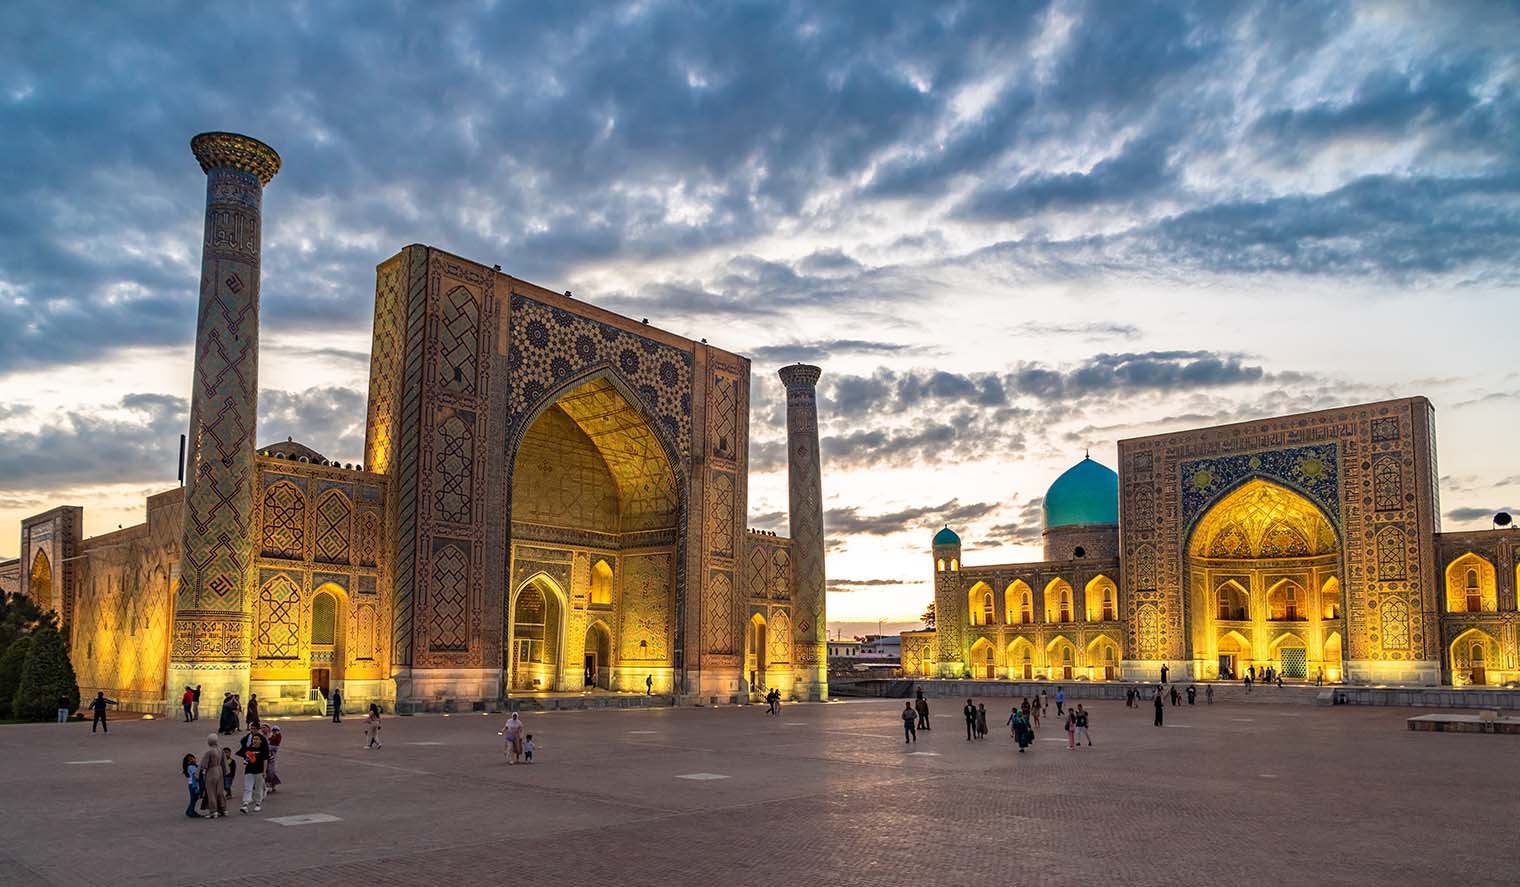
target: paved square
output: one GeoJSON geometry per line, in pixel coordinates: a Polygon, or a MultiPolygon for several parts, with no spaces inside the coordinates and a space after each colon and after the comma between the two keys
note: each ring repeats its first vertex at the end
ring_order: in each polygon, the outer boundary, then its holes
{"type": "MultiPolygon", "coordinates": [[[[80,725],[0,726],[0,884],[245,884],[249,885],[578,884],[872,885],[1317,884],[1514,884],[1519,876],[1520,737],[1409,732],[1406,709],[1204,706],[1168,708],[1168,727],[1151,727],[1151,711],[1103,701],[1091,706],[1094,747],[1074,751],[1042,740],[1021,756],[999,726],[987,742],[966,742],[955,700],[934,700],[934,729],[905,747],[898,722],[900,700],[787,706],[783,722],[758,707],[532,714],[525,718],[539,748],[532,766],[505,766],[498,716],[386,718],[383,750],[365,751],[360,721],[285,720],[280,770],[287,783],[255,814],[214,821],[186,819],[178,759],[203,747],[207,723],[117,721],[107,737],[80,725]],[[268,827],[301,816],[300,827],[268,827]]],[[[1007,716],[1000,699],[989,704],[994,725],[1007,716]]],[[[1039,738],[1062,739],[1047,719],[1039,738]]]]}

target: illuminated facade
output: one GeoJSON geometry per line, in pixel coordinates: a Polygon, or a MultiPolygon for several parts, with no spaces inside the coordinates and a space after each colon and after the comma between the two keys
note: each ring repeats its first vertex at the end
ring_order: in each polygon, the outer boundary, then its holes
{"type": "Polygon", "coordinates": [[[1057,480],[1045,497],[1045,561],[1027,564],[967,565],[956,533],[941,529],[932,542],[937,631],[904,633],[904,668],[924,676],[1059,680],[1156,679],[1164,665],[1175,679],[1224,680],[1271,666],[1290,680],[1499,686],[1520,681],[1520,625],[1516,589],[1520,579],[1520,531],[1440,532],[1432,405],[1422,397],[1392,401],[1120,441],[1118,474],[1086,459],[1057,480]]]}
{"type": "Polygon", "coordinates": [[[85,540],[81,508],[65,506],[25,520],[13,583],[64,617],[83,693],[100,691],[144,710],[175,702],[186,683],[203,685],[203,706],[215,707],[225,691],[256,694],[271,714],[310,707],[316,689],[342,688],[351,705],[379,701],[420,708],[488,702],[512,693],[606,689],[726,701],[778,689],[791,699],[825,697],[823,542],[815,401],[816,367],[788,366],[779,375],[787,393],[793,539],[746,530],[750,363],[745,357],[675,335],[426,246],[411,245],[378,266],[364,462],[342,466],[294,440],[255,448],[252,434],[258,358],[259,196],[280,165],[272,149],[242,135],[208,134],[193,143],[209,182],[187,486],[149,498],[145,524],[85,540]]]}

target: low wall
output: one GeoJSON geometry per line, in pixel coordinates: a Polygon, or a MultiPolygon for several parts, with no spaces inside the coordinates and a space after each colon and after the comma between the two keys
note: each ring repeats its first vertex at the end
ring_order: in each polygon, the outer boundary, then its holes
{"type": "MultiPolygon", "coordinates": [[[[1201,698],[1207,685],[1214,688],[1215,702],[1312,705],[1327,690],[1336,704],[1439,708],[1520,710],[1520,690],[1488,688],[1399,687],[1395,688],[1331,685],[1321,687],[1291,683],[1282,687],[1256,684],[1248,694],[1240,682],[1194,682],[1201,698]]],[[[1074,682],[941,679],[890,679],[832,683],[831,692],[834,696],[908,698],[921,688],[929,698],[977,698],[1033,696],[1041,692],[1053,694],[1059,686],[1069,699],[1123,699],[1128,689],[1139,689],[1148,698],[1156,684],[1121,682],[1074,682]]],[[[1184,691],[1189,684],[1177,683],[1178,691],[1184,691]]]]}

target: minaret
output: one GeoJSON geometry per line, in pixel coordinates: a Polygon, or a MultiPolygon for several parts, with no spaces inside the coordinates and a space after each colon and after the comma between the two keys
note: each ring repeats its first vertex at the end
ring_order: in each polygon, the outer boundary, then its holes
{"type": "Polygon", "coordinates": [[[250,587],[253,581],[256,418],[262,193],[282,162],[275,151],[255,138],[213,131],[194,136],[190,146],[207,177],[206,211],[192,387],[183,528],[167,689],[171,701],[188,685],[203,685],[202,704],[207,711],[218,710],[224,691],[247,695],[250,663],[250,587]]]}
{"type": "Polygon", "coordinates": [[[824,538],[816,390],[821,368],[798,363],[778,371],[787,391],[787,417],[790,533],[792,541],[793,575],[793,608],[794,694],[799,698],[818,701],[827,697],[827,685],[824,538]]]}

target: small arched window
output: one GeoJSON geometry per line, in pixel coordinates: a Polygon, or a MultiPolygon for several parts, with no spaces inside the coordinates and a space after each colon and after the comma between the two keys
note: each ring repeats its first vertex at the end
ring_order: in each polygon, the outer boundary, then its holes
{"type": "Polygon", "coordinates": [[[994,596],[990,591],[983,595],[982,610],[982,624],[989,625],[995,624],[994,596]]]}
{"type": "Polygon", "coordinates": [[[1059,621],[1064,623],[1072,621],[1071,616],[1071,599],[1070,592],[1062,590],[1059,603],[1060,617],[1059,621]]]}
{"type": "Polygon", "coordinates": [[[937,570],[942,572],[946,570],[946,561],[943,559],[938,559],[937,564],[937,570]]]}
{"type": "Polygon", "coordinates": [[[590,604],[597,606],[610,606],[612,602],[612,589],[613,571],[605,560],[598,560],[591,570],[590,604]]]}
{"type": "Polygon", "coordinates": [[[1033,624],[1032,594],[1029,590],[1022,593],[1021,606],[1021,622],[1024,624],[1033,624]]]}
{"type": "Polygon", "coordinates": [[[958,559],[952,558],[950,562],[950,571],[958,571],[958,559]]]}
{"type": "Polygon", "coordinates": [[[1470,569],[1466,572],[1465,593],[1466,612],[1481,612],[1483,608],[1482,603],[1482,597],[1478,571],[1474,569],[1470,569]]]}

